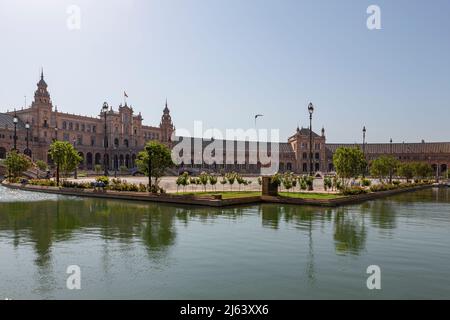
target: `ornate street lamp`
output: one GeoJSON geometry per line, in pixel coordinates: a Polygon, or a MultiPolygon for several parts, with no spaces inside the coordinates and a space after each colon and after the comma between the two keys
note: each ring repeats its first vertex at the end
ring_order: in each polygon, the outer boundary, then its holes
{"type": "MultiPolygon", "coordinates": [[[[392,146],[393,141],[391,137],[390,142],[390,152],[391,158],[393,153],[393,147],[392,149],[393,145],[392,146]]],[[[392,184],[392,174],[393,176],[392,168],[390,168],[389,172],[389,176],[390,184],[392,184]]]]}
{"type": "Polygon", "coordinates": [[[30,157],[31,157],[31,153],[29,147],[29,135],[30,125],[28,121],[27,121],[25,125],[26,131],[26,149],[25,154],[30,157]]]}
{"type": "MultiPolygon", "coordinates": [[[[363,154],[366,161],[365,145],[366,133],[366,128],[364,125],[362,132],[363,130],[363,154]]],[[[365,178],[365,174],[367,170],[367,165],[364,169],[363,174],[363,178],[365,178]]]]}
{"type": "Polygon", "coordinates": [[[308,107],[308,111],[310,116],[310,168],[309,172],[310,176],[312,176],[313,166],[313,161],[312,142],[313,144],[312,135],[312,116],[314,111],[314,107],[312,103],[309,103],[308,107]]]}
{"type": "MultiPolygon", "coordinates": [[[[78,163],[75,167],[74,172],[74,179],[77,179],[77,175],[78,165],[79,165],[78,163]]],[[[77,142],[76,138],[74,138],[73,143],[74,148],[76,149],[77,142]]]]}
{"type": "Polygon", "coordinates": [[[366,132],[366,128],[364,125],[363,130],[363,152],[365,156],[365,144],[366,132]]]}
{"type": "Polygon", "coordinates": [[[14,142],[14,146],[13,150],[16,151],[17,149],[17,130],[18,118],[15,110],[14,112],[13,122],[14,124],[14,138],[13,136],[14,142]]]}
{"type": "Polygon", "coordinates": [[[104,162],[104,175],[107,176],[108,176],[107,160],[106,155],[107,157],[107,148],[108,144],[107,131],[107,112],[109,108],[108,103],[106,102],[104,102],[102,107],[102,111],[104,114],[104,121],[105,119],[104,126],[104,162]]]}
{"type": "Polygon", "coordinates": [[[151,190],[151,186],[152,180],[151,182],[152,164],[151,160],[152,156],[152,149],[150,148],[147,149],[148,157],[148,184],[149,192],[153,192],[151,190]]]}

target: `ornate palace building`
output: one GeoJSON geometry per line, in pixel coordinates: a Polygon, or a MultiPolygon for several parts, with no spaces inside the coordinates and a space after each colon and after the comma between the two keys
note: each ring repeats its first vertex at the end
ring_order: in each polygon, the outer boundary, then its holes
{"type": "MultiPolygon", "coordinates": [[[[334,144],[326,143],[325,129],[321,129],[321,135],[312,131],[312,161],[310,161],[310,133],[308,128],[297,128],[296,132],[289,138],[287,143],[278,143],[279,157],[279,172],[289,171],[301,174],[308,174],[310,163],[312,163],[312,172],[334,172],[333,155],[338,147],[358,147],[364,151],[369,162],[382,155],[392,155],[402,162],[425,162],[430,164],[437,175],[442,176],[446,173],[450,164],[450,142],[392,143],[381,144],[377,143],[353,144],[334,144]]],[[[249,160],[257,157],[259,145],[247,142],[243,143],[232,141],[230,145],[234,152],[227,151],[229,141],[223,140],[214,142],[215,146],[214,152],[223,152],[223,164],[205,162],[201,164],[182,163],[181,167],[203,169],[233,171],[248,173],[259,173],[261,165],[249,160]],[[232,159],[226,159],[227,155],[232,155],[232,159]],[[239,161],[239,157],[245,161],[239,161]]],[[[203,155],[208,155],[211,150],[210,146],[214,141],[200,141],[203,149],[203,155]]],[[[195,145],[194,138],[186,138],[192,140],[191,145],[195,145]]],[[[194,151],[192,151],[191,159],[195,159],[194,151]]]]}
{"type": "MultiPolygon", "coordinates": [[[[216,171],[220,170],[259,174],[261,167],[258,161],[250,161],[258,157],[259,145],[255,143],[219,140],[202,140],[184,137],[171,141],[171,137],[175,130],[166,101],[159,126],[143,126],[141,114],[134,114],[133,108],[125,103],[115,110],[110,106],[106,112],[102,112],[96,117],[82,116],[60,112],[53,106],[42,72],[32,105],[26,109],[0,114],[0,159],[5,157],[7,151],[14,147],[14,113],[17,117],[16,129],[17,149],[24,153],[27,148],[27,133],[29,137],[29,152],[34,160],[40,159],[51,163],[48,154],[50,143],[56,139],[73,143],[83,158],[80,168],[91,170],[97,164],[103,165],[105,160],[109,169],[123,166],[134,168],[137,154],[149,140],[156,140],[175,148],[184,139],[191,139],[191,160],[181,163],[179,167],[216,171]],[[202,158],[212,154],[223,153],[222,161],[215,163],[202,158]],[[199,145],[201,150],[195,150],[194,145],[199,145]]],[[[332,160],[333,154],[339,146],[359,147],[364,151],[369,162],[382,155],[393,155],[401,161],[420,161],[429,163],[438,175],[444,175],[450,164],[450,142],[373,144],[330,144],[326,142],[325,130],[323,127],[320,134],[312,132],[312,159],[310,159],[310,128],[298,128],[286,143],[278,143],[280,172],[290,171],[307,174],[312,163],[311,172],[330,172],[334,170],[332,160]]]]}
{"type": "Polygon", "coordinates": [[[133,167],[138,152],[142,150],[146,142],[150,140],[156,140],[170,145],[170,138],[175,129],[172,122],[167,100],[159,126],[144,126],[141,114],[135,114],[133,108],[126,103],[114,110],[112,106],[108,108],[106,112],[101,111],[97,117],[82,116],[60,112],[54,107],[42,72],[34,96],[34,100],[30,107],[0,115],[0,159],[5,157],[6,152],[14,148],[14,116],[18,120],[16,124],[16,143],[18,151],[26,153],[28,136],[28,143],[29,153],[34,160],[41,160],[51,163],[51,159],[48,155],[49,146],[55,139],[72,142],[83,158],[80,168],[87,169],[93,169],[96,164],[107,164],[108,168],[133,167]]]}

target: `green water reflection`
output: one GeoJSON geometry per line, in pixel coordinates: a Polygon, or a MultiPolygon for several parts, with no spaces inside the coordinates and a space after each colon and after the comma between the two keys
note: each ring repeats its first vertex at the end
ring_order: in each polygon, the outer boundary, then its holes
{"type": "MultiPolygon", "coordinates": [[[[110,255],[116,255],[107,244],[112,243],[114,247],[127,248],[136,245],[146,250],[147,260],[156,262],[178,255],[170,250],[179,247],[187,262],[193,249],[183,247],[184,237],[192,237],[191,243],[198,243],[200,248],[204,248],[205,236],[216,233],[219,241],[231,232],[238,239],[242,231],[249,249],[260,250],[259,242],[265,245],[268,251],[256,256],[254,261],[243,261],[256,266],[279,256],[285,263],[293,266],[285,270],[295,279],[301,271],[309,288],[319,285],[324,274],[324,264],[331,261],[358,261],[358,255],[365,261],[369,244],[378,245],[389,252],[389,241],[393,241],[398,235],[397,229],[403,229],[407,232],[412,232],[411,228],[422,225],[432,229],[445,226],[450,227],[449,206],[449,191],[445,188],[400,195],[384,200],[368,202],[358,205],[335,208],[323,208],[269,204],[220,209],[174,206],[98,199],[59,197],[55,199],[42,201],[0,202],[0,248],[13,247],[16,252],[23,247],[32,247],[34,253],[33,264],[28,269],[38,268],[42,274],[53,274],[53,260],[57,257],[52,248],[57,244],[65,244],[71,247],[89,247],[89,241],[106,243],[95,252],[102,257],[103,264],[107,266],[110,255]],[[284,248],[293,253],[293,257],[283,255],[284,248]],[[431,212],[434,218],[427,222],[426,215],[431,212]],[[295,256],[296,246],[300,253],[295,256]],[[298,239],[296,245],[292,239],[298,239]]],[[[220,259],[213,248],[209,247],[201,252],[204,259],[219,263],[220,259]]],[[[290,287],[283,298],[307,298],[302,294],[307,292],[290,287]]],[[[243,245],[227,237],[229,248],[239,250],[243,245]]],[[[194,297],[207,298],[208,288],[202,288],[194,297]]],[[[240,263],[240,258],[230,253],[225,253],[223,259],[236,259],[236,263],[240,263]]],[[[177,297],[175,293],[167,289],[165,298],[177,297]]],[[[170,262],[164,261],[159,267],[170,269],[170,262]]],[[[393,257],[380,255],[379,260],[388,261],[393,257]]],[[[182,267],[189,274],[190,263],[186,262],[182,267]]],[[[273,274],[265,276],[276,277],[277,271],[273,269],[273,274]]],[[[248,295],[244,294],[243,298],[251,298],[251,289],[248,295]]],[[[217,297],[226,298],[227,291],[217,297]]],[[[218,252],[227,246],[221,243],[218,252]]],[[[419,246],[415,250],[428,250],[419,246]]],[[[443,242],[450,238],[443,236],[443,242]]],[[[143,294],[142,298],[151,297],[143,294]]],[[[445,252],[446,259],[450,256],[445,252]]],[[[106,270],[96,270],[100,273],[106,270]]],[[[19,293],[21,288],[15,288],[19,293]]]]}

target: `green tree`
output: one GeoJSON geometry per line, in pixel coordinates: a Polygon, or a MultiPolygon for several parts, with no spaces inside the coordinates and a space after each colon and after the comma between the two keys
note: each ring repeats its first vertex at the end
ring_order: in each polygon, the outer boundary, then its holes
{"type": "Polygon", "coordinates": [[[431,166],[429,164],[421,162],[416,162],[418,163],[414,163],[413,166],[414,176],[418,178],[423,179],[432,176],[433,172],[433,170],[431,166]]]}
{"type": "Polygon", "coordinates": [[[8,170],[10,173],[10,179],[13,178],[15,179],[21,176],[23,172],[27,170],[32,166],[32,162],[30,158],[27,156],[23,154],[18,153],[18,152],[14,150],[10,152],[9,151],[5,160],[5,165],[7,166],[8,170]]]}
{"type": "Polygon", "coordinates": [[[399,176],[406,178],[407,182],[411,182],[410,181],[414,176],[414,164],[412,163],[402,163],[398,166],[398,170],[397,171],[399,176]]]}
{"type": "Polygon", "coordinates": [[[226,179],[230,185],[232,191],[232,187],[236,180],[237,174],[235,172],[231,172],[226,175],[226,179]]]}
{"type": "Polygon", "coordinates": [[[216,185],[218,181],[218,177],[214,175],[210,175],[209,177],[209,181],[211,185],[213,190],[216,191],[216,185]]]}
{"type": "Polygon", "coordinates": [[[52,159],[56,166],[56,183],[59,187],[60,173],[62,172],[63,176],[67,176],[69,172],[74,171],[79,164],[82,160],[82,158],[72,144],[68,142],[64,141],[55,141],[50,145],[50,149],[49,153],[52,159]]]}
{"type": "Polygon", "coordinates": [[[140,152],[137,158],[136,163],[140,171],[149,177],[149,191],[152,191],[151,184],[151,179],[154,178],[156,190],[158,187],[159,180],[164,174],[167,169],[174,166],[171,155],[170,149],[165,145],[159,142],[155,141],[149,141],[145,146],[145,150],[140,152]]]}
{"type": "Polygon", "coordinates": [[[337,174],[342,181],[343,186],[347,187],[351,179],[356,177],[363,172],[367,165],[367,163],[364,155],[360,148],[340,147],[336,151],[333,157],[333,164],[335,168],[337,174]]]}
{"type": "Polygon", "coordinates": [[[205,193],[206,191],[206,185],[208,184],[209,176],[206,172],[202,172],[199,177],[200,182],[203,186],[205,193]]]}
{"type": "Polygon", "coordinates": [[[371,175],[378,178],[382,181],[393,174],[397,171],[398,163],[397,159],[393,157],[389,156],[381,156],[373,161],[372,162],[370,168],[371,175]]]}

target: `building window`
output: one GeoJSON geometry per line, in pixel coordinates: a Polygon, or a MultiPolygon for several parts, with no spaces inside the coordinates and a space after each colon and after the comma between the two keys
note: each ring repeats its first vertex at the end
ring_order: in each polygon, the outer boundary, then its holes
{"type": "Polygon", "coordinates": [[[81,130],[84,131],[85,131],[85,124],[82,124],[81,126],[81,130]]]}
{"type": "Polygon", "coordinates": [[[69,124],[69,130],[73,130],[73,124],[71,121],[69,124]]]}
{"type": "Polygon", "coordinates": [[[303,171],[303,172],[307,172],[308,171],[307,168],[307,163],[303,163],[303,169],[302,167],[303,171]]]}
{"type": "Polygon", "coordinates": [[[315,158],[316,160],[320,160],[320,153],[315,153],[315,158]]]}
{"type": "Polygon", "coordinates": [[[129,147],[129,143],[127,139],[125,139],[124,142],[125,147],[129,148],[127,147],[129,147]]]}
{"type": "Polygon", "coordinates": [[[307,154],[305,151],[303,154],[303,159],[307,159],[307,154]]]}
{"type": "Polygon", "coordinates": [[[77,138],[77,145],[83,145],[83,142],[82,135],[78,135],[77,138]]]}
{"type": "Polygon", "coordinates": [[[80,127],[79,129],[79,125],[80,124],[76,123],[75,128],[76,131],[79,131],[80,127]]]}
{"type": "Polygon", "coordinates": [[[92,126],[92,132],[94,132],[95,134],[96,130],[96,126],[94,126],[96,125],[92,126]]]}
{"type": "Polygon", "coordinates": [[[91,146],[95,146],[95,138],[93,135],[91,138],[91,146]]]}
{"type": "Polygon", "coordinates": [[[65,120],[63,123],[63,126],[62,126],[65,131],[67,128],[67,124],[65,120]]]}
{"type": "Polygon", "coordinates": [[[64,133],[63,136],[63,140],[65,141],[69,141],[70,139],[69,134],[68,133],[64,133]]]}

